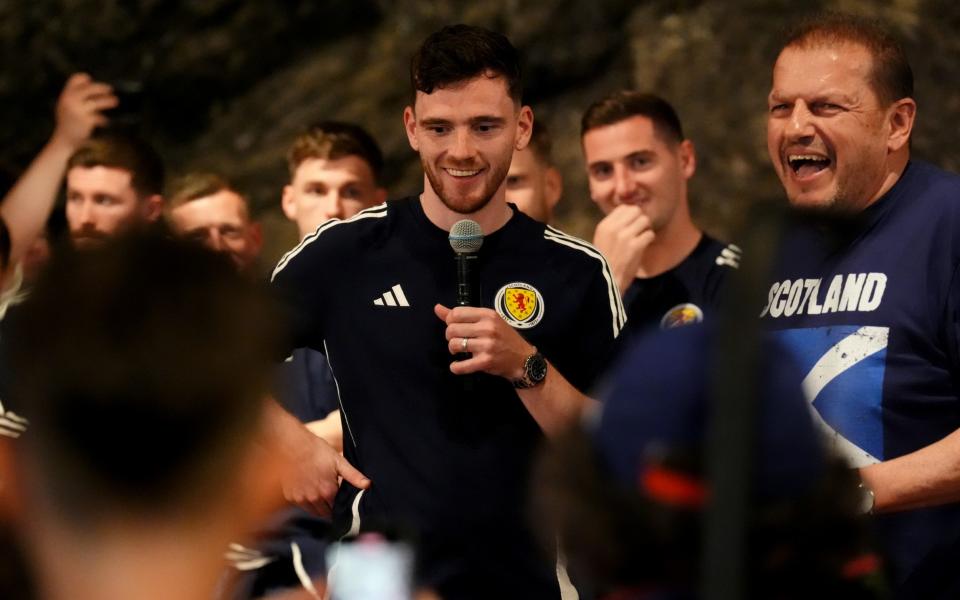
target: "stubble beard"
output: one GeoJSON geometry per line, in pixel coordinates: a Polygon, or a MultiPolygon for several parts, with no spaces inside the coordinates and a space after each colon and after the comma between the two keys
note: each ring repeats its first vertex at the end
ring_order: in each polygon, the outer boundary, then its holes
{"type": "Polygon", "coordinates": [[[484,178],[480,196],[474,200],[470,200],[468,196],[461,199],[455,198],[445,189],[439,172],[432,169],[425,160],[421,158],[422,167],[433,190],[447,208],[458,214],[465,215],[472,214],[484,208],[494,196],[506,177],[510,165],[488,165],[488,176],[484,178]]]}

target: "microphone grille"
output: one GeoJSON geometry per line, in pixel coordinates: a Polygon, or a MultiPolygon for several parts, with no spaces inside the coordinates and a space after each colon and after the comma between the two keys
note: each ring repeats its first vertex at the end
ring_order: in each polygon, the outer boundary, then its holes
{"type": "Polygon", "coordinates": [[[453,225],[449,233],[449,242],[454,251],[459,254],[471,254],[477,252],[483,244],[483,233],[478,223],[472,220],[465,219],[457,222],[453,225]]]}

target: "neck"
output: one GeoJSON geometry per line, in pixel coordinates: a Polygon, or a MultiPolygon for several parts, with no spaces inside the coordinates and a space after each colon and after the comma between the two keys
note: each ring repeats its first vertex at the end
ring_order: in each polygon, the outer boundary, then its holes
{"type": "Polygon", "coordinates": [[[702,231],[697,228],[687,215],[677,215],[661,230],[657,232],[654,241],[645,249],[637,277],[642,278],[654,277],[674,268],[690,255],[702,238],[702,231]]]}
{"type": "Polygon", "coordinates": [[[207,600],[213,596],[224,566],[223,553],[230,537],[214,534],[201,537],[195,527],[186,531],[177,527],[172,529],[148,528],[132,531],[126,529],[86,536],[74,533],[54,534],[50,528],[34,542],[34,558],[38,563],[43,599],[50,600],[82,599],[115,600],[134,598],[141,600],[176,598],[183,600],[207,600]]]}
{"type": "Polygon", "coordinates": [[[874,195],[862,208],[864,209],[874,203],[886,194],[897,182],[905,170],[909,159],[909,152],[905,150],[901,152],[893,153],[888,161],[887,167],[882,180],[882,184],[874,195]]]}
{"type": "Polygon", "coordinates": [[[465,219],[471,219],[478,223],[484,235],[489,235],[506,224],[514,214],[505,201],[505,188],[502,184],[491,199],[480,209],[472,213],[458,213],[448,208],[434,191],[425,175],[424,180],[424,191],[420,198],[421,204],[425,214],[432,223],[445,231],[449,231],[456,222],[465,219]]]}

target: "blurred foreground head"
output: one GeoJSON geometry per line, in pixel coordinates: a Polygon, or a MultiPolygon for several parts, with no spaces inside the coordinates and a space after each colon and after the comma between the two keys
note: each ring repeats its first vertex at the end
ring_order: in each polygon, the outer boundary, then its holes
{"type": "MultiPolygon", "coordinates": [[[[591,585],[598,598],[697,598],[705,510],[711,500],[704,459],[709,413],[710,348],[715,340],[707,327],[689,327],[644,337],[626,353],[614,375],[598,422],[587,432],[574,432],[550,449],[541,462],[534,489],[538,491],[536,514],[548,548],[560,534],[573,580],[591,585]]],[[[764,345],[756,420],[757,430],[752,471],[747,542],[749,598],[806,598],[813,597],[882,598],[883,578],[859,513],[856,474],[825,453],[799,386],[800,377],[776,346],[764,345]]]]}
{"type": "Polygon", "coordinates": [[[275,315],[262,290],[244,279],[224,256],[186,242],[151,235],[113,239],[86,252],[65,252],[54,260],[36,286],[10,339],[18,400],[32,423],[17,443],[14,462],[16,502],[27,540],[42,579],[54,572],[62,577],[74,560],[85,564],[84,578],[95,577],[98,556],[126,556],[123,546],[134,542],[138,547],[130,557],[145,556],[125,576],[133,579],[139,569],[169,558],[180,566],[169,570],[186,587],[191,577],[177,568],[218,571],[221,551],[266,498],[255,498],[248,477],[262,456],[252,445],[276,347],[275,315]],[[172,552],[151,554],[151,547],[170,542],[172,552]],[[210,562],[194,557],[200,550],[211,553],[210,562]]]}

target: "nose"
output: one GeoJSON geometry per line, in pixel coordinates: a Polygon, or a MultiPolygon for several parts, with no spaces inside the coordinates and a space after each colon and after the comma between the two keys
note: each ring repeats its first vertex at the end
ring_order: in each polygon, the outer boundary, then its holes
{"type": "Polygon", "coordinates": [[[453,145],[448,149],[448,155],[455,160],[466,161],[471,159],[474,154],[474,146],[469,131],[459,130],[454,133],[453,145]]]}
{"type": "Polygon", "coordinates": [[[95,210],[93,204],[87,200],[82,200],[80,204],[79,213],[79,221],[81,225],[91,225],[95,223],[94,214],[95,210]]]}
{"type": "Polygon", "coordinates": [[[224,250],[224,243],[219,231],[214,228],[208,229],[208,232],[205,241],[206,246],[214,251],[219,252],[224,250]]]}
{"type": "Polygon", "coordinates": [[[788,121],[786,134],[792,139],[800,139],[814,136],[814,130],[812,118],[813,116],[805,102],[798,100],[794,105],[788,121]]]}
{"type": "Polygon", "coordinates": [[[323,199],[322,209],[325,219],[344,218],[343,199],[339,192],[334,190],[329,192],[323,199]]]}
{"type": "Polygon", "coordinates": [[[635,195],[637,188],[636,182],[622,165],[616,165],[614,169],[614,193],[618,204],[626,200],[630,199],[635,195]]]}

